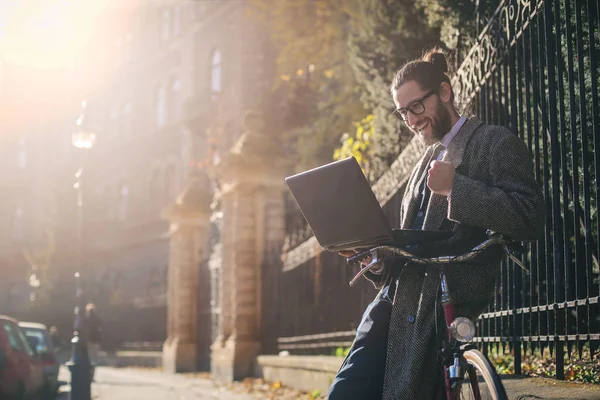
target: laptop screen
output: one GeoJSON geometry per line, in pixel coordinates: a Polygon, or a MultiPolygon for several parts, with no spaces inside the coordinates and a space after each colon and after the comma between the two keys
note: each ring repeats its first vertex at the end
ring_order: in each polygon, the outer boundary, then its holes
{"type": "Polygon", "coordinates": [[[392,239],[392,229],[357,161],[353,156],[286,178],[286,182],[303,214],[320,245],[328,250],[336,251],[361,247],[368,247],[379,244],[389,243],[392,239]]]}

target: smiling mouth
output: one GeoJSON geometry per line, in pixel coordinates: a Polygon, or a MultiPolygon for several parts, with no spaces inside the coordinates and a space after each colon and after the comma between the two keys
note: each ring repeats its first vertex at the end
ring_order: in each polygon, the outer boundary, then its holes
{"type": "Polygon", "coordinates": [[[419,133],[426,128],[429,124],[429,122],[428,121],[424,121],[424,122],[418,125],[413,126],[413,129],[419,132],[419,133]]]}

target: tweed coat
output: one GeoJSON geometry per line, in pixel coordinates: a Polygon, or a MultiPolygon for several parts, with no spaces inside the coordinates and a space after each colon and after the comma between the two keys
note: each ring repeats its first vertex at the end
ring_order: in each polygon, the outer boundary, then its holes
{"type": "MultiPolygon", "coordinates": [[[[468,119],[451,142],[443,159],[455,165],[456,173],[450,198],[432,192],[428,205],[423,226],[424,230],[452,230],[456,232],[452,239],[422,246],[420,252],[430,256],[461,254],[485,239],[487,228],[505,234],[516,240],[536,240],[542,236],[544,225],[543,196],[534,176],[532,162],[528,149],[520,139],[506,128],[488,125],[474,117],[468,119]]],[[[439,301],[439,271],[431,267],[409,263],[401,269],[392,309],[383,396],[383,400],[426,400],[443,398],[442,370],[439,366],[435,319],[437,315],[439,335],[445,329],[441,313],[437,308],[439,301]]],[[[445,272],[454,302],[458,305],[458,315],[475,318],[482,313],[492,297],[503,253],[499,246],[482,253],[469,263],[456,264],[446,267],[445,272]]],[[[401,208],[401,228],[408,229],[418,209],[419,178],[430,163],[426,152],[413,171],[406,187],[401,208]]],[[[392,266],[386,264],[383,276],[374,282],[378,287],[385,284],[392,266]]]]}

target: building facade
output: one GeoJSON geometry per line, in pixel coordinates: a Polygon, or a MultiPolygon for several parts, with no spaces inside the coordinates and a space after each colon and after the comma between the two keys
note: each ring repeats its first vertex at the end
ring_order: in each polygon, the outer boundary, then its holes
{"type": "MultiPolygon", "coordinates": [[[[123,5],[115,1],[103,12],[85,53],[70,72],[55,80],[48,93],[68,93],[68,100],[61,101],[62,107],[46,116],[37,136],[29,124],[24,124],[1,149],[9,156],[3,158],[2,174],[17,177],[23,163],[28,163],[27,174],[18,181],[3,180],[3,185],[10,185],[11,202],[3,202],[4,234],[20,240],[36,240],[37,249],[52,244],[46,268],[51,288],[43,292],[49,308],[57,307],[55,319],[68,330],[74,295],[74,272],[80,272],[84,299],[95,303],[106,324],[105,338],[108,348],[130,342],[163,342],[166,337],[167,272],[169,261],[169,225],[160,213],[182,192],[190,173],[209,168],[228,150],[242,133],[243,115],[249,109],[263,109],[269,100],[273,66],[268,51],[268,41],[260,22],[250,11],[251,1],[220,1],[138,0],[123,5]],[[85,98],[85,121],[98,132],[94,148],[87,150],[73,149],[69,138],[85,98]],[[79,226],[76,193],[73,187],[76,172],[81,169],[83,201],[79,226]],[[37,207],[35,217],[28,219],[30,207],[37,207]],[[79,248],[83,262],[77,266],[79,248]],[[52,237],[44,233],[45,222],[52,237]],[[23,229],[24,220],[32,226],[23,229]]],[[[11,288],[22,304],[30,303],[32,263],[22,256],[22,248],[5,239],[5,250],[0,250],[3,269],[11,288]]]]}

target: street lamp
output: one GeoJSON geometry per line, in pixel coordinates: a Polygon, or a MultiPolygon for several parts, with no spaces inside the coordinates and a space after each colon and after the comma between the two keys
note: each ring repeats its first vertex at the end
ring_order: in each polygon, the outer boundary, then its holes
{"type": "MultiPolygon", "coordinates": [[[[74,329],[72,341],[72,357],[68,365],[71,372],[71,385],[70,400],[91,400],[91,377],[92,366],[90,362],[87,343],[86,330],[83,326],[85,317],[82,313],[84,306],[82,299],[82,291],[80,281],[80,273],[76,271],[75,275],[76,286],[74,314],[74,329]]],[[[84,151],[80,158],[79,167],[75,175],[76,179],[74,185],[77,195],[77,269],[81,268],[83,260],[82,248],[83,210],[83,194],[82,181],[87,151],[95,145],[96,135],[89,125],[85,121],[85,112],[87,103],[83,100],[81,114],[77,119],[75,128],[72,133],[72,142],[73,146],[84,151]]]]}

